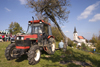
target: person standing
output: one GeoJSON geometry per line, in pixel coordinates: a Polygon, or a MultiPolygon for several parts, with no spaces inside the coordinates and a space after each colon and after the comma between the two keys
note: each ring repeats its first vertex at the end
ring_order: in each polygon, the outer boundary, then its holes
{"type": "Polygon", "coordinates": [[[6,35],[6,40],[8,43],[8,35],[6,35]]]}
{"type": "Polygon", "coordinates": [[[5,41],[7,41],[6,37],[6,33],[4,36],[5,41]]]}
{"type": "Polygon", "coordinates": [[[0,33],[0,38],[2,38],[2,35],[0,33]]]}
{"type": "Polygon", "coordinates": [[[3,42],[2,35],[0,33],[0,42],[3,42]]]}
{"type": "Polygon", "coordinates": [[[62,49],[64,45],[63,40],[61,40],[61,42],[59,44],[59,48],[62,49]]]}
{"type": "Polygon", "coordinates": [[[9,40],[8,38],[9,42],[11,38],[9,34],[9,40]]]}
{"type": "Polygon", "coordinates": [[[4,35],[2,35],[2,38],[4,42],[5,40],[4,35]]]}

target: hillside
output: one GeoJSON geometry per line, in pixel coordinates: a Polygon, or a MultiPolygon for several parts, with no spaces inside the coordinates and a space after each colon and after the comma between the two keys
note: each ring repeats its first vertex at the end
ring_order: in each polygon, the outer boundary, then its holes
{"type": "Polygon", "coordinates": [[[41,59],[39,63],[35,65],[29,65],[28,62],[27,57],[28,56],[24,55],[21,57],[20,58],[9,61],[7,61],[4,54],[5,52],[5,50],[9,43],[10,45],[10,42],[0,42],[0,67],[84,67],[82,66],[91,67],[99,67],[100,63],[100,55],[98,55],[91,53],[86,52],[76,49],[68,47],[67,51],[64,53],[60,50],[56,50],[55,54],[53,55],[49,55],[45,53],[44,52],[41,56],[41,59]]]}

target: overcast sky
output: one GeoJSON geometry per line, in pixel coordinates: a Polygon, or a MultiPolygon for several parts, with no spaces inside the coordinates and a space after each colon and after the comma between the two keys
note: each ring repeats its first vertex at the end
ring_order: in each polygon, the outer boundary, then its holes
{"type": "MultiPolygon", "coordinates": [[[[99,35],[100,27],[100,0],[70,0],[71,6],[67,8],[69,9],[67,10],[70,10],[69,18],[68,19],[68,23],[64,23],[62,26],[62,29],[66,36],[73,40],[73,34],[74,28],[75,26],[79,36],[83,36],[87,39],[91,39],[93,35],[93,34],[97,36],[99,35]]],[[[21,25],[24,30],[26,30],[28,25],[28,21],[31,20],[32,20],[32,16],[36,17],[35,16],[35,12],[34,14],[33,9],[29,8],[24,4],[26,4],[26,0],[0,0],[0,30],[3,30],[8,29],[10,23],[13,22],[17,22],[21,25]]]]}

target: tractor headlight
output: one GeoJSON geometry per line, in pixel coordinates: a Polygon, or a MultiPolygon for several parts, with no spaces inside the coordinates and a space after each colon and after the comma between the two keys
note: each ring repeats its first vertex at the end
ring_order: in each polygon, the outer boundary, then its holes
{"type": "Polygon", "coordinates": [[[27,23],[30,25],[32,23],[27,23]]]}
{"type": "Polygon", "coordinates": [[[19,40],[19,37],[15,38],[18,40],[19,40]]]}
{"type": "Polygon", "coordinates": [[[41,21],[38,23],[43,23],[41,21]]]}
{"type": "Polygon", "coordinates": [[[24,37],[21,37],[21,40],[24,40],[24,37]]]}

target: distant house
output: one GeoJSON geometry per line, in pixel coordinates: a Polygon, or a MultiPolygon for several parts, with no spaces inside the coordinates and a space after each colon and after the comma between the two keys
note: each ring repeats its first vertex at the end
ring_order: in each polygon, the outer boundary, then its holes
{"type": "Polygon", "coordinates": [[[10,32],[5,30],[3,30],[1,31],[0,29],[0,34],[10,34],[10,32]]]}
{"type": "Polygon", "coordinates": [[[78,34],[76,30],[76,28],[75,26],[73,34],[74,42],[78,44],[78,43],[82,43],[82,42],[86,44],[86,39],[82,36],[78,36],[78,34]]]}

